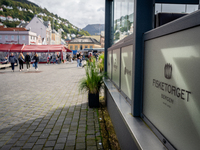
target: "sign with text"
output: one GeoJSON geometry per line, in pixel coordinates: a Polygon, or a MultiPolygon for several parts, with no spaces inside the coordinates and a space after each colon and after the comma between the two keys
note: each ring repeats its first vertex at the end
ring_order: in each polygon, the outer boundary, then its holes
{"type": "Polygon", "coordinates": [[[112,80],[119,88],[119,82],[120,78],[119,80],[120,76],[120,49],[116,49],[118,50],[113,50],[113,59],[112,63],[113,61],[112,74],[112,80]]]}
{"type": "Polygon", "coordinates": [[[107,62],[107,74],[109,78],[111,78],[112,64],[112,51],[108,51],[107,62]]]}
{"type": "Polygon", "coordinates": [[[196,27],[161,37],[146,41],[145,44],[145,54],[144,77],[143,109],[143,113],[154,125],[170,142],[176,149],[185,150],[191,149],[194,150],[198,150],[200,146],[200,90],[200,84],[199,80],[200,76],[200,41],[199,43],[200,35],[200,27],[196,27]]]}
{"type": "Polygon", "coordinates": [[[132,69],[133,55],[133,47],[132,45],[130,46],[124,47],[122,48],[121,57],[121,90],[126,94],[129,99],[131,99],[132,89],[132,77],[133,73],[132,69]]]}

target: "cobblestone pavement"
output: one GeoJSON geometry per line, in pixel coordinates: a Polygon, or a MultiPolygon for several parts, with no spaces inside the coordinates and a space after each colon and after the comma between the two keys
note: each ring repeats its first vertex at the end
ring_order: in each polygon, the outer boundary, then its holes
{"type": "Polygon", "coordinates": [[[87,93],[79,93],[78,88],[78,80],[85,76],[85,70],[82,68],[77,68],[75,63],[73,64],[47,65],[43,64],[39,64],[39,69],[37,72],[32,66],[30,71],[26,71],[26,69],[20,73],[18,67],[15,68],[15,72],[11,72],[11,67],[4,70],[0,70],[0,83],[1,87],[0,92],[0,149],[4,150],[32,149],[36,150],[63,149],[69,150],[80,149],[94,150],[98,149],[102,149],[97,111],[98,110],[88,108],[87,99],[87,93]]]}

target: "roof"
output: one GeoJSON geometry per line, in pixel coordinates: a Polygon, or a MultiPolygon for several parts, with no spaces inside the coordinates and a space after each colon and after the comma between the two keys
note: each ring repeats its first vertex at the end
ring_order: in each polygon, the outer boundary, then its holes
{"type": "Polygon", "coordinates": [[[89,38],[93,38],[97,40],[98,41],[100,41],[100,35],[93,35],[89,36],[82,36],[82,39],[84,37],[89,38]]]}
{"type": "Polygon", "coordinates": [[[21,51],[24,45],[22,44],[0,44],[0,51],[11,51],[9,52],[21,51]]]}
{"type": "Polygon", "coordinates": [[[63,45],[31,45],[15,44],[0,44],[0,51],[18,52],[61,52],[59,51],[73,52],[67,48],[63,45]]]}
{"type": "Polygon", "coordinates": [[[27,31],[27,29],[23,28],[0,28],[0,31],[27,31]]]}
{"type": "Polygon", "coordinates": [[[29,23],[20,23],[18,26],[21,28],[25,28],[28,24],[29,23]]]}
{"type": "Polygon", "coordinates": [[[76,38],[70,41],[69,44],[95,44],[100,45],[100,41],[99,43],[96,39],[92,38],[82,37],[84,38],[76,38]]]}

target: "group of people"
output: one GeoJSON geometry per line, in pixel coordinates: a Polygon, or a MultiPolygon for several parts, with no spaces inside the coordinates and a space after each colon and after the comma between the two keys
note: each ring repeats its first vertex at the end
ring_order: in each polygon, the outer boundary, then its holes
{"type": "Polygon", "coordinates": [[[53,59],[53,64],[55,63],[58,64],[59,60],[61,63],[61,58],[59,54],[58,52],[57,55],[53,58],[52,57],[49,53],[47,59],[47,64],[51,64],[51,60],[53,59]]]}
{"type": "MultiPolygon", "coordinates": [[[[21,53],[20,53],[18,58],[19,66],[20,71],[23,71],[23,66],[24,62],[26,63],[27,71],[31,68],[30,67],[31,60],[34,64],[34,66],[36,70],[38,70],[38,66],[39,58],[37,53],[35,53],[34,58],[33,56],[32,60],[30,56],[28,52],[24,58],[24,55],[21,53]]],[[[11,64],[12,70],[14,73],[15,63],[17,63],[17,59],[13,54],[12,52],[11,55],[10,55],[8,60],[11,64]]]]}

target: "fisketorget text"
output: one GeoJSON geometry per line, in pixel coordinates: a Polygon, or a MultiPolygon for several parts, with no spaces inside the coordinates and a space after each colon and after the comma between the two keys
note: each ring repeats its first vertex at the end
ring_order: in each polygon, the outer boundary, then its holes
{"type": "Polygon", "coordinates": [[[183,89],[179,87],[174,86],[164,82],[158,81],[160,80],[153,79],[153,86],[154,86],[159,89],[163,91],[167,92],[177,97],[183,99],[181,100],[186,100],[188,102],[189,100],[189,96],[190,98],[191,91],[183,89]]]}

